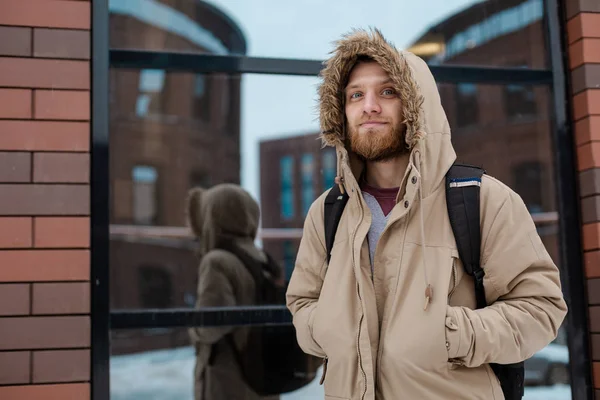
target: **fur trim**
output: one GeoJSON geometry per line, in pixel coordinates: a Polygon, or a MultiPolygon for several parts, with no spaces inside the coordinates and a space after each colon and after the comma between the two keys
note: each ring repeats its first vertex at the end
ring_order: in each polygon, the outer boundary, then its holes
{"type": "Polygon", "coordinates": [[[195,237],[199,237],[202,236],[201,206],[204,189],[200,188],[194,188],[189,191],[186,201],[186,217],[187,223],[195,237]]]}
{"type": "Polygon", "coordinates": [[[421,117],[422,105],[424,100],[411,69],[402,53],[397,50],[392,44],[385,39],[379,30],[374,29],[370,32],[360,29],[355,29],[336,42],[336,47],[331,58],[325,62],[325,66],[321,72],[322,83],[319,87],[321,138],[324,145],[329,146],[344,145],[346,141],[344,88],[350,72],[359,56],[368,56],[378,62],[388,74],[394,83],[395,89],[399,93],[404,109],[404,122],[407,126],[406,135],[407,147],[412,148],[424,135],[421,117]]]}

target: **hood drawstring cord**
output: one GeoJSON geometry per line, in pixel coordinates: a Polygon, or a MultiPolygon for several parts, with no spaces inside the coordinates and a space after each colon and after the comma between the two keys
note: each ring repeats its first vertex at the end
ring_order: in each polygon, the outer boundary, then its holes
{"type": "Polygon", "coordinates": [[[334,181],[339,187],[341,195],[345,193],[345,189],[343,185],[344,179],[344,178],[340,176],[336,176],[334,180],[334,181]]]}
{"type": "Polygon", "coordinates": [[[428,279],[428,265],[426,257],[425,240],[424,208],[423,199],[423,186],[422,177],[420,172],[421,162],[420,152],[416,149],[415,154],[415,160],[418,167],[412,165],[419,180],[419,188],[418,186],[420,204],[419,205],[419,211],[421,242],[421,247],[423,262],[423,269],[425,284],[425,290],[424,294],[425,298],[424,310],[425,312],[433,298],[433,288],[428,279]]]}
{"type": "Polygon", "coordinates": [[[337,171],[337,175],[334,180],[335,183],[339,186],[340,192],[341,194],[345,194],[344,182],[344,178],[342,174],[342,162],[341,158],[342,158],[341,154],[339,154],[339,150],[336,149],[336,153],[337,166],[336,164],[337,171]]]}

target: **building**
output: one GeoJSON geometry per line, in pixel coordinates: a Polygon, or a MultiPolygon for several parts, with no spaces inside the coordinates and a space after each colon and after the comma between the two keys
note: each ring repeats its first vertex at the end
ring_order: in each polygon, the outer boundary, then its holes
{"type": "MultiPolygon", "coordinates": [[[[554,164],[555,154],[552,147],[551,94],[549,88],[530,85],[511,84],[507,85],[485,85],[467,82],[455,84],[439,84],[440,97],[452,129],[452,139],[459,161],[481,166],[490,174],[507,184],[521,195],[538,224],[538,229],[547,248],[554,260],[560,260],[558,236],[557,193],[554,164]]],[[[512,68],[543,69],[547,64],[547,54],[543,23],[544,5],[542,0],[510,1],[493,0],[476,4],[431,27],[411,45],[410,49],[435,65],[502,66],[512,68]],[[501,51],[508,48],[512,51],[501,51]]]]}
{"type": "Polygon", "coordinates": [[[260,169],[260,189],[262,226],[274,229],[286,230],[289,235],[276,238],[263,240],[264,249],[280,262],[285,271],[286,281],[290,277],[293,269],[301,235],[304,219],[312,203],[317,197],[334,184],[334,179],[337,173],[335,151],[331,148],[323,149],[318,132],[290,137],[262,141],[260,145],[260,163],[272,167],[260,169]]]}
{"type": "MultiPolygon", "coordinates": [[[[118,381],[111,379],[111,354],[182,346],[185,326],[191,323],[209,325],[206,310],[189,313],[194,271],[182,269],[194,260],[183,223],[182,200],[189,186],[240,181],[239,144],[241,73],[312,75],[320,67],[317,61],[246,57],[245,37],[228,16],[199,0],[114,0],[110,1],[2,0],[0,8],[0,206],[0,399],[57,398],[107,400],[118,381]]],[[[537,219],[548,248],[561,267],[564,291],[570,310],[566,323],[572,400],[600,399],[600,296],[600,148],[598,144],[600,105],[599,75],[600,3],[590,0],[490,0],[478,3],[427,28],[413,46],[447,80],[440,83],[440,92],[453,127],[456,149],[466,162],[481,164],[520,193],[537,219]],[[518,79],[519,85],[506,79],[492,82],[487,67],[518,79]]],[[[313,197],[332,183],[319,170],[327,165],[309,135],[294,142],[278,141],[261,145],[261,157],[269,162],[269,170],[261,172],[263,208],[269,209],[262,221],[295,246],[294,237],[286,231],[299,228],[310,193],[313,197]]],[[[218,310],[220,321],[268,324],[290,323],[280,307],[266,310],[218,310]]],[[[154,391],[162,381],[153,376],[140,383],[154,391]]],[[[272,234],[265,243],[286,260],[272,234]]],[[[133,386],[135,379],[126,379],[126,385],[133,386]]]]}

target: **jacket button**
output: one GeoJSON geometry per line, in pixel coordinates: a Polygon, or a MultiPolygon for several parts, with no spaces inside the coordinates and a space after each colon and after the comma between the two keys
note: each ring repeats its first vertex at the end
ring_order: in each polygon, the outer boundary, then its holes
{"type": "Polygon", "coordinates": [[[445,344],[447,349],[449,350],[450,348],[450,344],[447,340],[445,344]]]}
{"type": "Polygon", "coordinates": [[[404,207],[407,208],[409,207],[409,201],[408,200],[404,202],[404,207]]]}
{"type": "Polygon", "coordinates": [[[415,176],[413,176],[411,180],[412,183],[415,184],[417,183],[417,177],[415,176]]]}

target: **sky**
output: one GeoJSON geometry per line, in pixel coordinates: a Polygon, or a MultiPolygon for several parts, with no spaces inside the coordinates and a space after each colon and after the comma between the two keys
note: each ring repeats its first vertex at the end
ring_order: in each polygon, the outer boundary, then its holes
{"type": "MultiPolygon", "coordinates": [[[[247,40],[247,56],[294,58],[324,60],[332,49],[332,42],[353,28],[363,28],[376,27],[399,48],[406,48],[432,26],[463,9],[481,1],[478,0],[294,0],[206,0],[231,17],[239,26],[247,40]]],[[[242,78],[242,116],[241,120],[242,184],[255,198],[259,199],[259,142],[264,139],[318,132],[316,88],[319,80],[315,77],[245,74],[242,78]]]]}

